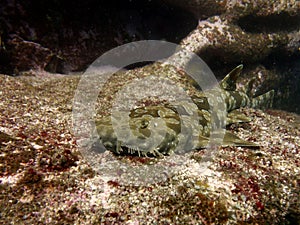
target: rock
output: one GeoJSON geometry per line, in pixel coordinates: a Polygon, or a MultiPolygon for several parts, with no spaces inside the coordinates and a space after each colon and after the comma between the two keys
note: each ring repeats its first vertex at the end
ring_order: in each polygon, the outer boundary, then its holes
{"type": "Polygon", "coordinates": [[[226,14],[232,17],[239,18],[250,15],[259,16],[266,16],[282,14],[286,13],[292,15],[299,13],[299,2],[294,0],[273,1],[257,0],[206,0],[189,0],[185,1],[175,0],[163,0],[171,5],[174,5],[182,8],[190,12],[195,15],[198,19],[202,19],[210,17],[215,15],[226,14]]]}
{"type": "MultiPolygon", "coordinates": [[[[72,110],[64,110],[72,107],[74,92],[81,76],[40,77],[28,76],[13,77],[0,75],[0,82],[2,86],[0,98],[1,121],[0,130],[0,180],[1,212],[0,223],[30,224],[45,223],[83,224],[140,223],[159,224],[163,222],[170,224],[197,224],[206,223],[225,224],[296,224],[299,220],[299,201],[300,123],[299,116],[282,111],[269,110],[267,113],[260,110],[245,109],[241,112],[254,119],[249,123],[230,126],[231,131],[236,133],[241,138],[254,141],[260,145],[259,150],[243,147],[228,147],[220,148],[206,174],[201,173],[202,158],[204,151],[194,151],[185,156],[186,164],[177,166],[172,160],[165,166],[174,168],[174,176],[170,177],[164,182],[151,183],[139,186],[120,184],[120,175],[115,177],[106,177],[93,172],[81,155],[74,163],[73,156],[80,155],[76,137],[71,133],[72,121],[72,110]],[[42,149],[32,148],[32,142],[44,147],[42,149]],[[55,157],[56,168],[50,167],[55,157]]],[[[147,165],[147,160],[132,161],[134,168],[147,165]]],[[[116,158],[109,156],[123,165],[131,161],[126,157],[116,158]]],[[[112,79],[110,84],[117,86],[124,81],[120,79],[112,79]]],[[[110,103],[112,99],[101,99],[101,104],[110,103]]],[[[267,68],[260,66],[259,71],[267,72],[267,68]]]]}
{"type": "MultiPolygon", "coordinates": [[[[290,61],[296,62],[300,57],[300,2],[293,0],[270,1],[260,0],[193,0],[183,1],[159,0],[134,2],[129,0],[114,5],[114,0],[110,2],[104,1],[100,7],[95,0],[83,2],[79,0],[62,2],[52,0],[48,2],[33,2],[25,4],[21,1],[12,2],[7,0],[0,7],[0,11],[3,15],[0,31],[1,36],[0,51],[0,70],[12,74],[22,74],[23,70],[40,69],[55,73],[63,73],[67,74],[84,70],[98,57],[105,52],[119,45],[143,39],[163,39],[168,41],[180,43],[183,47],[195,52],[210,66],[218,78],[237,65],[243,63],[246,68],[253,68],[259,65],[271,70],[278,70],[278,66],[290,61]]],[[[285,79],[292,83],[296,83],[295,76],[286,75],[283,79],[279,79],[273,82],[273,87],[267,84],[260,85],[276,89],[280,81],[285,79]]],[[[284,96],[277,94],[278,99],[284,96]]],[[[299,95],[288,95],[294,98],[299,95]]],[[[280,89],[286,88],[282,84],[280,89]]]]}
{"type": "MultiPolygon", "coordinates": [[[[203,151],[196,151],[187,156],[188,162],[183,169],[174,170],[175,174],[165,182],[151,184],[140,187],[118,184],[118,177],[107,178],[91,172],[87,177],[86,172],[89,166],[80,155],[76,137],[71,133],[72,121],[72,107],[74,92],[80,79],[80,76],[21,76],[17,78],[0,75],[0,106],[1,114],[0,195],[5,197],[0,202],[1,214],[0,223],[31,224],[52,222],[69,224],[126,223],[144,223],[155,224],[166,223],[193,224],[197,223],[260,224],[296,224],[299,220],[299,165],[300,133],[299,116],[281,111],[270,110],[266,113],[259,110],[249,109],[242,110],[246,115],[253,118],[251,122],[230,127],[231,130],[244,139],[257,142],[261,147],[257,150],[248,148],[232,147],[221,148],[209,170],[209,176],[199,176],[199,172],[203,151]]],[[[299,1],[292,0],[268,1],[261,0],[187,1],[183,4],[178,1],[164,1],[184,8],[200,19],[199,24],[180,44],[184,47],[194,51],[207,60],[208,64],[217,71],[229,71],[233,65],[244,61],[246,69],[245,82],[254,77],[258,79],[253,85],[253,94],[268,89],[277,88],[276,98],[280,103],[290,101],[285,109],[289,109],[292,103],[299,109],[299,10],[299,1]],[[295,90],[297,94],[291,95],[291,90],[295,90]]],[[[94,24],[101,28],[85,27],[75,19],[65,21],[64,15],[78,13],[80,18],[87,8],[100,8],[94,1],[67,1],[66,5],[60,1],[36,2],[32,6],[48,6],[37,8],[43,10],[39,26],[30,26],[31,22],[23,19],[28,16],[28,9],[18,1],[7,1],[0,8],[13,9],[11,20],[5,20],[3,31],[4,43],[0,47],[5,53],[3,58],[11,60],[14,69],[23,70],[36,68],[54,71],[62,71],[83,70],[95,57],[118,44],[125,43],[122,33],[119,37],[115,32],[121,29],[109,13],[101,11],[107,20],[94,24]],[[52,9],[65,9],[67,14],[52,9]],[[75,21],[75,25],[64,27],[75,21]],[[113,40],[114,34],[119,40],[113,40]]],[[[101,98],[98,104],[109,111],[112,103],[111,93],[126,84],[125,79],[152,74],[161,70],[158,64],[147,66],[126,72],[126,76],[111,79],[105,87],[105,94],[111,98],[101,98]]],[[[180,70],[174,68],[168,72],[174,76],[181,74],[180,70]]],[[[187,86],[188,82],[179,78],[179,84],[187,86]]],[[[126,164],[126,159],[121,157],[120,162],[126,164]]],[[[168,166],[176,166],[171,162],[168,166]]],[[[6,14],[12,11],[4,10],[6,14]]],[[[89,25],[90,20],[84,22],[89,25]]]]}
{"type": "Polygon", "coordinates": [[[300,2],[292,0],[282,1],[265,1],[259,0],[241,1],[237,0],[226,1],[226,4],[220,4],[223,8],[217,12],[212,10],[220,1],[211,1],[211,9],[201,1],[191,1],[181,7],[186,8],[195,14],[195,10],[199,13],[202,3],[212,17],[204,18],[198,13],[199,22],[198,26],[185,38],[181,41],[181,45],[191,51],[195,52],[208,63],[211,68],[216,71],[216,75],[223,74],[224,68],[242,63],[249,68],[255,68],[252,73],[248,73],[248,81],[259,74],[264,74],[266,78],[257,80],[257,85],[256,89],[276,89],[275,100],[275,106],[299,112],[299,108],[293,102],[291,107],[287,106],[285,102],[292,102],[288,99],[297,99],[299,95],[299,88],[294,84],[299,82],[295,72],[290,73],[291,65],[295,66],[299,60],[300,52],[300,2]],[[193,5],[197,5],[197,7],[189,7],[193,5]],[[289,66],[284,66],[291,62],[289,66]],[[261,70],[264,67],[268,68],[261,70]]]}
{"type": "Polygon", "coordinates": [[[197,25],[197,20],[189,13],[174,7],[169,7],[158,1],[134,1],[126,0],[121,2],[117,0],[98,2],[94,0],[88,0],[84,2],[79,0],[60,2],[53,0],[46,2],[31,2],[25,3],[19,0],[12,2],[9,0],[4,0],[0,7],[1,22],[0,31],[2,42],[7,46],[5,54],[0,53],[0,65],[8,64],[7,68],[0,67],[0,72],[4,72],[10,74],[20,72],[38,67],[49,72],[70,74],[71,72],[84,71],[94,60],[107,51],[113,48],[126,43],[143,39],[165,39],[174,42],[178,42],[190,32],[197,25]],[[33,46],[24,48],[17,46],[14,40],[15,36],[19,37],[27,44],[29,42],[40,48],[37,52],[27,50],[33,46]],[[44,56],[40,57],[41,52],[49,54],[43,50],[50,50],[52,55],[50,59],[44,56]],[[24,61],[21,56],[29,58],[24,61]],[[40,58],[40,62],[37,62],[36,58],[40,58]]]}
{"type": "Polygon", "coordinates": [[[242,30],[242,28],[232,23],[226,18],[220,16],[216,16],[203,21],[200,21],[198,27],[193,31],[184,39],[182,40],[181,45],[188,50],[196,53],[206,60],[209,64],[217,59],[225,64],[242,62],[247,63],[253,63],[264,59],[271,54],[271,52],[288,44],[289,39],[287,34],[279,34],[251,33],[247,33],[242,30]]]}
{"type": "Polygon", "coordinates": [[[228,0],[226,4],[226,13],[235,15],[237,19],[245,16],[250,15],[257,17],[264,17],[274,15],[280,15],[288,14],[292,16],[295,15],[299,14],[300,6],[300,5],[299,1],[291,0],[270,1],[260,0],[228,0]]]}
{"type": "MultiPolygon", "coordinates": [[[[197,28],[190,33],[181,43],[183,47],[195,52],[205,59],[209,62],[218,60],[223,62],[222,64],[230,64],[240,62],[251,63],[264,60],[273,53],[279,51],[283,54],[291,55],[299,53],[300,42],[299,41],[300,37],[299,33],[300,27],[300,3],[294,0],[281,2],[277,1],[271,2],[261,1],[249,1],[246,3],[243,1],[228,1],[224,6],[226,10],[222,13],[208,18],[204,20],[200,20],[197,28]]],[[[200,1],[188,1],[195,3],[199,8],[203,2],[200,1]]],[[[213,1],[216,4],[221,1],[213,1]]]]}
{"type": "Polygon", "coordinates": [[[14,58],[12,65],[14,69],[14,73],[18,75],[19,71],[24,71],[32,69],[44,69],[51,59],[53,55],[53,54],[50,49],[44,47],[39,44],[30,41],[26,41],[20,37],[19,36],[15,36],[8,42],[8,46],[12,49],[10,56],[12,58],[14,58]]]}

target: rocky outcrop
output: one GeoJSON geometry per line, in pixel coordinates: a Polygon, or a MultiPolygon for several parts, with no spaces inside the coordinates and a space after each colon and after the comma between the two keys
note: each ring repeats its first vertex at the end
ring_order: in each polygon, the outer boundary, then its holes
{"type": "MultiPolygon", "coordinates": [[[[199,19],[198,27],[194,30],[181,42],[183,46],[205,58],[213,58],[214,62],[217,59],[223,62],[223,64],[234,63],[242,61],[246,63],[252,63],[264,60],[271,54],[279,51],[283,54],[289,55],[294,54],[298,54],[300,45],[299,41],[300,17],[300,3],[297,1],[276,1],[272,2],[260,1],[227,1],[223,5],[224,9],[222,14],[215,15],[204,20],[199,19]]],[[[221,1],[214,1],[216,5],[221,1]]],[[[196,2],[201,5],[200,1],[190,1],[196,2]]]]}
{"type": "MultiPolygon", "coordinates": [[[[243,63],[246,71],[254,67],[263,68],[280,74],[286,62],[299,60],[300,50],[300,2],[293,0],[278,0],[274,1],[254,0],[191,0],[187,1],[171,0],[137,1],[139,2],[125,1],[121,3],[103,1],[101,4],[94,0],[57,2],[53,0],[44,3],[40,2],[31,2],[27,4],[21,1],[12,1],[6,0],[0,7],[1,14],[0,23],[0,71],[10,74],[22,74],[23,71],[40,69],[55,73],[68,73],[85,70],[95,59],[105,52],[119,45],[142,39],[164,39],[168,41],[180,43],[183,47],[197,53],[212,68],[216,75],[220,77],[238,64],[243,63]]],[[[281,88],[290,91],[277,97],[294,98],[297,94],[294,87],[281,88]]],[[[287,83],[295,83],[294,74],[287,72],[284,79],[291,80],[287,83]]],[[[271,88],[281,87],[279,78],[271,88]]]]}
{"type": "Polygon", "coordinates": [[[209,1],[201,0],[190,0],[186,1],[174,0],[163,0],[171,5],[175,5],[180,7],[192,13],[199,19],[205,19],[211,16],[223,14],[227,14],[234,18],[239,18],[250,15],[255,16],[267,16],[286,13],[293,15],[297,14],[299,11],[299,2],[296,0],[277,0],[273,1],[257,0],[207,0],[209,1]]]}
{"type": "MultiPolygon", "coordinates": [[[[266,87],[277,90],[275,99],[281,99],[275,102],[275,107],[283,108],[299,112],[298,107],[290,107],[285,103],[297,98],[299,89],[297,84],[299,76],[290,65],[299,65],[295,62],[299,61],[300,55],[300,2],[292,0],[280,1],[267,1],[257,0],[241,1],[237,0],[219,1],[208,1],[212,4],[209,5],[197,0],[191,0],[187,5],[175,0],[173,4],[179,5],[197,16],[199,23],[197,27],[185,38],[180,42],[183,47],[200,55],[217,74],[223,74],[224,68],[241,63],[245,64],[247,71],[249,68],[248,80],[256,76],[256,81],[262,82],[256,87],[266,87]],[[272,82],[264,83],[259,77],[261,73],[266,73],[271,76],[264,80],[272,80],[272,82]],[[206,16],[202,14],[200,8],[207,12],[206,16]],[[272,76],[275,72],[277,79],[272,76]],[[261,72],[259,68],[265,68],[261,72]]],[[[257,93],[263,92],[261,88],[256,88],[257,93]]]]}
{"type": "MultiPolygon", "coordinates": [[[[254,78],[252,96],[274,88],[276,92],[275,103],[286,110],[299,110],[300,87],[299,40],[299,1],[285,0],[268,1],[240,0],[139,1],[146,5],[143,10],[153,3],[167,2],[169,9],[178,7],[191,16],[189,20],[182,20],[166,28],[162,16],[153,21],[153,12],[148,11],[149,18],[145,20],[139,8],[128,10],[130,0],[116,7],[123,10],[122,17],[100,6],[98,1],[55,1],[12,1],[6,0],[0,7],[1,14],[0,23],[0,70],[19,75],[23,70],[38,69],[37,76],[23,76],[15,77],[0,75],[0,200],[0,223],[31,224],[43,223],[66,224],[136,224],[140,223],[163,224],[297,224],[300,219],[299,185],[300,167],[300,120],[298,115],[276,110],[263,111],[243,108],[242,112],[253,120],[247,123],[231,125],[227,128],[240,137],[258,144],[259,148],[255,149],[244,147],[220,147],[210,167],[206,168],[206,174],[201,173],[204,151],[194,151],[184,155],[184,164],[177,165],[177,161],[167,161],[163,164],[175,172],[163,182],[155,182],[139,186],[134,183],[128,185],[121,182],[121,178],[126,180],[136,180],[135,172],[128,177],[122,175],[123,167],[109,166],[107,170],[117,169],[117,176],[103,176],[94,172],[80,153],[77,140],[72,131],[72,110],[75,91],[81,76],[55,76],[44,71],[67,73],[86,68],[93,59],[113,47],[135,40],[150,38],[147,31],[153,31],[158,39],[166,37],[157,35],[161,31],[168,33],[184,47],[195,52],[204,58],[217,75],[223,75],[242,62],[246,70],[241,85],[254,78]],[[181,33],[171,32],[178,28],[189,31],[181,33]],[[127,12],[132,12],[132,18],[125,17],[127,12]]],[[[182,77],[186,74],[177,67],[162,67],[158,63],[115,74],[105,86],[96,102],[95,109],[109,112],[113,103],[113,95],[134,79],[161,72],[177,78],[176,82],[188,91],[193,83],[182,77]]],[[[157,161],[150,158],[116,157],[107,151],[102,162],[115,163],[137,166],[157,165],[157,161]]],[[[146,99],[138,104],[148,105],[156,100],[146,99]]],[[[145,178],[154,171],[145,169],[145,178]]],[[[167,92],[168,88],[160,87],[167,92]]],[[[82,95],[87,95],[88,89],[82,95]]],[[[87,103],[87,107],[94,108],[87,103]]]]}
{"type": "Polygon", "coordinates": [[[4,0],[0,6],[0,72],[10,74],[14,74],[31,69],[43,69],[50,72],[67,74],[76,71],[83,71],[98,57],[105,52],[119,45],[142,39],[166,39],[173,42],[178,42],[190,32],[195,27],[197,22],[190,13],[177,8],[167,6],[158,1],[131,1],[127,0],[123,1],[114,0],[110,1],[101,1],[89,0],[85,1],[75,0],[69,0],[62,2],[52,0],[45,2],[32,1],[30,2],[4,0]]]}
{"type": "MultiPolygon", "coordinates": [[[[211,165],[203,173],[202,160],[205,150],[198,150],[177,156],[185,160],[178,161],[174,160],[164,161],[163,165],[172,171],[167,180],[161,180],[140,184],[134,171],[126,175],[122,174],[125,165],[130,165],[137,169],[141,166],[144,177],[154,174],[151,166],[162,166],[152,158],[115,157],[107,151],[101,163],[106,163],[108,171],[117,171],[115,177],[109,172],[103,176],[95,172],[79,152],[77,139],[72,132],[72,108],[74,93],[81,76],[52,76],[45,77],[21,76],[17,78],[8,76],[0,75],[1,92],[0,99],[0,151],[0,205],[1,211],[0,224],[33,224],[43,223],[64,224],[130,224],[134,223],[165,224],[246,224],[298,224],[300,212],[299,192],[300,160],[300,121],[298,116],[285,112],[271,110],[266,113],[259,110],[244,109],[243,113],[254,119],[248,123],[231,125],[229,129],[241,138],[257,142],[261,148],[255,149],[244,147],[220,147],[211,165]]],[[[111,92],[122,84],[123,79],[111,79],[111,92]]],[[[98,103],[104,106],[111,103],[111,98],[102,98],[98,103]]],[[[167,169],[162,167],[161,173],[166,174],[167,169]]]]}
{"type": "Polygon", "coordinates": [[[247,63],[252,63],[261,61],[271,54],[271,52],[286,45],[289,43],[288,34],[264,33],[246,33],[242,28],[223,17],[216,16],[203,21],[200,21],[198,27],[187,36],[181,43],[183,47],[200,55],[209,62],[217,59],[225,64],[242,62],[247,63]]]}

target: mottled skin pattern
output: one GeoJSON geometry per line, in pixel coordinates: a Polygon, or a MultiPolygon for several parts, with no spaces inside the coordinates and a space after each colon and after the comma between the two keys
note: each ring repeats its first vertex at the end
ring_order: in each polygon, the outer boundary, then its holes
{"type": "MultiPolygon", "coordinates": [[[[216,125],[223,127],[227,124],[239,122],[248,122],[250,119],[234,110],[243,107],[260,107],[271,103],[274,94],[273,90],[252,99],[246,92],[236,90],[236,81],[242,69],[242,64],[230,72],[220,83],[221,93],[218,92],[221,98],[217,100],[218,104],[225,104],[226,108],[225,112],[216,112],[216,119],[212,121],[212,115],[211,106],[209,103],[209,95],[213,96],[217,94],[214,89],[209,91],[204,94],[201,92],[191,97],[193,103],[182,101],[176,105],[172,104],[168,104],[156,106],[151,106],[134,109],[127,113],[123,112],[119,112],[112,117],[108,116],[96,121],[97,130],[101,141],[105,148],[117,154],[132,154],[142,156],[152,156],[169,155],[176,149],[177,151],[181,139],[185,138],[184,144],[179,147],[183,149],[195,149],[204,148],[207,146],[212,126],[216,125]],[[191,119],[195,104],[196,108],[198,123],[191,119]],[[186,131],[183,138],[182,130],[186,131]],[[131,132],[128,131],[128,122],[130,129],[131,132]],[[180,114],[177,112],[180,106],[180,114]],[[124,118],[129,115],[129,119],[124,118]],[[225,122],[222,118],[226,118],[225,122]],[[152,139],[149,141],[150,135],[152,139]]],[[[247,142],[228,132],[226,132],[222,141],[222,145],[251,146],[257,146],[255,143],[247,142]]]]}

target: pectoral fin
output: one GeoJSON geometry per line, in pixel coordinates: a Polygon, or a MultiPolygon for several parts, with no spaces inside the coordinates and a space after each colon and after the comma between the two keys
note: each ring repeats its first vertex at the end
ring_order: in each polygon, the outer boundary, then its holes
{"type": "Polygon", "coordinates": [[[198,143],[197,144],[196,148],[199,149],[206,148],[208,146],[209,138],[201,135],[199,135],[198,143]]]}
{"type": "Polygon", "coordinates": [[[229,124],[237,123],[250,122],[252,119],[249,117],[248,117],[243,113],[236,110],[235,110],[231,111],[231,112],[227,114],[227,118],[226,125],[231,125],[229,124]]]}
{"type": "Polygon", "coordinates": [[[259,147],[259,145],[255,143],[246,141],[241,139],[237,136],[229,132],[226,132],[224,136],[224,137],[223,141],[222,146],[226,147],[227,146],[235,146],[248,147],[259,147]]]}
{"type": "MultiPolygon", "coordinates": [[[[223,143],[221,144],[223,147],[232,146],[251,147],[259,147],[259,145],[255,143],[246,141],[241,139],[237,136],[227,131],[226,131],[224,136],[223,139],[223,140],[216,141],[216,143],[223,143]]],[[[196,148],[197,149],[207,148],[210,142],[215,141],[210,139],[209,137],[202,136],[200,135],[198,139],[198,142],[196,148]]]]}

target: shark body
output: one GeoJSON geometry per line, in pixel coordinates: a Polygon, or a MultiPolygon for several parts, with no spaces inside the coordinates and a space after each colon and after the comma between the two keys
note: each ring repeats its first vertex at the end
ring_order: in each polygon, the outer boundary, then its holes
{"type": "MultiPolygon", "coordinates": [[[[130,154],[142,156],[159,156],[172,154],[175,150],[182,149],[199,149],[207,147],[213,127],[224,127],[228,124],[242,122],[248,122],[252,119],[235,110],[242,107],[249,107],[256,108],[266,104],[271,104],[274,94],[273,90],[254,98],[249,95],[246,91],[237,90],[236,83],[243,67],[244,66],[240,65],[231,71],[219,84],[222,93],[215,93],[214,88],[205,94],[200,93],[191,97],[192,102],[179,102],[181,114],[178,113],[178,107],[168,104],[154,106],[150,106],[133,109],[128,113],[129,118],[124,120],[124,115],[121,111],[118,115],[104,117],[96,122],[97,131],[100,139],[105,148],[117,154],[130,154]],[[215,112],[215,119],[212,119],[213,112],[209,99],[209,95],[213,96],[220,95],[219,104],[225,104],[225,111],[215,112]],[[197,121],[194,120],[191,113],[194,109],[196,105],[196,117],[197,121]],[[182,142],[183,138],[186,141],[182,142]]],[[[226,131],[222,136],[221,145],[226,146],[234,145],[237,146],[257,146],[257,144],[243,140],[230,132],[226,131]]]]}

